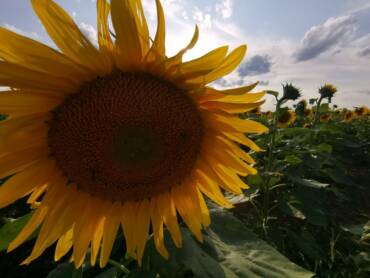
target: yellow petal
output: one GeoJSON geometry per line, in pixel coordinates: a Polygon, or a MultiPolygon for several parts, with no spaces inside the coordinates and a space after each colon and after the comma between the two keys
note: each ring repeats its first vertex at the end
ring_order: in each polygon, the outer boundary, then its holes
{"type": "Polygon", "coordinates": [[[147,55],[146,60],[149,63],[157,60],[162,61],[165,57],[165,19],[162,5],[161,4],[160,0],[156,0],[157,16],[157,29],[155,37],[152,45],[147,55]]]}
{"type": "Polygon", "coordinates": [[[59,105],[63,99],[55,97],[46,95],[29,93],[11,92],[0,92],[0,113],[2,114],[19,116],[20,115],[28,115],[33,114],[46,113],[52,110],[59,105]]]}
{"type": "Polygon", "coordinates": [[[0,45],[0,58],[8,62],[22,66],[32,70],[44,73],[44,76],[53,76],[65,78],[70,83],[74,83],[79,84],[83,81],[89,78],[88,72],[82,67],[78,65],[60,53],[49,47],[31,39],[15,33],[0,26],[0,39],[2,43],[0,45]]]}
{"type": "Polygon", "coordinates": [[[60,237],[57,243],[55,253],[54,260],[57,261],[61,258],[72,248],[73,240],[73,230],[71,227],[71,229],[67,231],[64,235],[60,237]]]}
{"type": "Polygon", "coordinates": [[[240,113],[244,113],[252,110],[257,107],[261,106],[265,101],[263,101],[252,103],[228,103],[218,102],[212,101],[214,102],[206,102],[201,104],[201,107],[210,110],[220,110],[231,114],[240,113]]]}
{"type": "Polygon", "coordinates": [[[228,49],[228,46],[224,46],[213,50],[199,58],[180,64],[178,69],[180,77],[177,77],[181,80],[185,80],[194,78],[199,76],[203,76],[213,70],[218,66],[219,66],[222,61],[227,53],[228,49]]]}
{"type": "Polygon", "coordinates": [[[101,268],[105,267],[109,259],[110,255],[116,236],[119,227],[121,215],[120,216],[121,210],[121,205],[119,202],[115,202],[117,203],[112,204],[110,210],[106,216],[105,224],[104,229],[103,236],[101,253],[100,258],[100,266],[101,268]]]}
{"type": "Polygon", "coordinates": [[[0,86],[5,86],[20,89],[42,90],[65,93],[69,93],[73,92],[77,89],[77,85],[73,82],[64,78],[52,76],[46,76],[45,73],[28,69],[22,66],[3,61],[0,60],[0,86]]]}
{"type": "Polygon", "coordinates": [[[193,202],[190,198],[188,192],[186,192],[186,186],[181,185],[172,188],[171,192],[171,196],[173,199],[177,210],[184,221],[194,235],[198,241],[203,242],[203,239],[201,231],[201,219],[196,216],[197,212],[193,202]]]}
{"type": "Polygon", "coordinates": [[[34,147],[43,147],[47,148],[47,144],[48,128],[45,124],[39,122],[39,123],[32,124],[23,130],[19,130],[5,135],[5,136],[0,137],[0,157],[5,154],[19,151],[24,149],[28,149],[34,147]]]}
{"type": "Polygon", "coordinates": [[[43,147],[38,147],[34,148],[27,149],[12,153],[9,153],[5,155],[0,157],[0,177],[3,178],[18,172],[22,170],[33,163],[47,156],[48,150],[43,147]]]}
{"type": "Polygon", "coordinates": [[[266,95],[264,91],[261,92],[257,93],[249,93],[241,95],[227,95],[222,97],[215,100],[214,99],[215,102],[230,103],[248,103],[255,102],[259,100],[266,95]]]}
{"type": "Polygon", "coordinates": [[[231,72],[239,65],[243,58],[245,54],[246,50],[246,45],[242,45],[230,53],[216,69],[204,76],[196,78],[193,79],[188,81],[188,85],[204,84],[204,85],[216,80],[226,75],[231,72]]]}
{"type": "Polygon", "coordinates": [[[98,51],[86,37],[82,33],[72,19],[61,7],[51,0],[32,0],[32,4],[35,11],[46,30],[57,46],[61,51],[75,62],[85,66],[95,73],[102,74],[110,73],[110,64],[108,59],[98,51]]]}
{"type": "Polygon", "coordinates": [[[182,62],[183,55],[189,50],[193,48],[198,40],[199,36],[199,29],[197,25],[195,26],[195,30],[192,38],[188,45],[184,48],[179,51],[175,56],[169,58],[164,61],[164,66],[168,73],[170,73],[176,70],[178,65],[182,62]]]}
{"type": "Polygon", "coordinates": [[[164,192],[158,196],[157,207],[158,205],[159,214],[163,216],[163,218],[164,222],[168,229],[174,242],[176,247],[180,248],[182,244],[182,237],[177,218],[177,214],[175,206],[168,192],[164,192]]]}
{"type": "MultiPolygon", "coordinates": [[[[150,206],[150,210],[152,225],[154,237],[155,246],[158,251],[164,258],[168,259],[169,254],[165,246],[164,245],[164,237],[163,224],[164,222],[163,215],[160,214],[159,211],[157,203],[159,199],[155,197],[151,199],[150,206]]],[[[138,262],[141,264],[141,261],[138,262]]]]}
{"type": "Polygon", "coordinates": [[[121,70],[126,70],[128,67],[139,66],[142,59],[149,49],[149,40],[148,29],[140,0],[123,1],[121,0],[111,0],[111,7],[112,21],[116,34],[117,60],[116,62],[121,70]]]}
{"type": "Polygon", "coordinates": [[[91,245],[91,253],[90,262],[92,266],[94,266],[96,262],[97,256],[100,248],[100,244],[102,239],[104,229],[105,219],[103,216],[98,222],[94,233],[91,245]]]}
{"type": "Polygon", "coordinates": [[[104,51],[108,55],[113,49],[113,44],[109,31],[109,27],[108,18],[110,11],[110,6],[109,2],[106,1],[108,0],[97,0],[97,11],[98,41],[100,49],[104,51]]]}
{"type": "Polygon", "coordinates": [[[208,124],[216,131],[235,132],[237,131],[247,133],[263,133],[268,131],[268,128],[261,124],[257,122],[251,120],[241,119],[236,116],[224,114],[224,115],[218,113],[214,113],[202,112],[202,114],[207,121],[208,124]]]}
{"type": "Polygon", "coordinates": [[[0,188],[0,207],[4,207],[29,193],[36,187],[47,183],[50,178],[55,174],[56,170],[54,163],[47,159],[33,164],[21,172],[7,180],[0,188]]]}
{"type": "Polygon", "coordinates": [[[200,169],[198,169],[193,173],[194,177],[194,182],[201,192],[203,193],[214,202],[220,206],[226,208],[231,208],[233,207],[231,203],[226,199],[219,188],[219,187],[216,181],[211,178],[207,175],[206,175],[204,171],[200,169]]]}
{"type": "Polygon", "coordinates": [[[136,214],[138,207],[138,203],[136,202],[126,201],[128,202],[125,202],[122,208],[121,224],[123,229],[125,238],[127,251],[131,256],[136,257],[135,246],[136,248],[135,232],[136,214]]]}
{"type": "Polygon", "coordinates": [[[227,132],[221,131],[224,136],[232,140],[248,147],[254,151],[259,152],[264,150],[262,149],[256,144],[242,133],[234,132],[227,132]]]}
{"type": "Polygon", "coordinates": [[[136,240],[136,247],[137,259],[140,266],[142,264],[141,263],[144,251],[148,238],[150,219],[150,204],[148,200],[142,200],[138,206],[135,231],[136,230],[135,236],[136,240]]]}

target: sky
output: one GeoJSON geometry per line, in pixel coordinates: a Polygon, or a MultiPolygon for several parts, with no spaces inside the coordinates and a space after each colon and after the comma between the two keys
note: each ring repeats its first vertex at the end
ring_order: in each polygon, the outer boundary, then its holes
{"type": "MultiPolygon", "coordinates": [[[[213,84],[219,88],[236,87],[257,81],[261,81],[255,91],[270,89],[281,92],[283,83],[291,82],[301,90],[305,99],[318,96],[318,88],[326,83],[333,83],[339,90],[332,102],[341,107],[354,107],[364,105],[370,106],[370,0],[205,0],[162,0],[166,17],[166,48],[169,56],[185,46],[191,38],[196,24],[200,27],[200,35],[197,46],[185,55],[186,60],[198,57],[219,46],[230,45],[230,51],[241,44],[247,44],[248,48],[246,56],[237,70],[213,84]]],[[[55,48],[33,11],[29,0],[3,1],[0,13],[0,25],[19,33],[31,37],[55,48]]],[[[54,0],[68,11],[85,34],[96,43],[96,0],[54,0]]],[[[142,0],[152,37],[154,37],[156,26],[155,0],[142,0]]],[[[272,109],[273,100],[269,95],[263,109],[272,109]]]]}

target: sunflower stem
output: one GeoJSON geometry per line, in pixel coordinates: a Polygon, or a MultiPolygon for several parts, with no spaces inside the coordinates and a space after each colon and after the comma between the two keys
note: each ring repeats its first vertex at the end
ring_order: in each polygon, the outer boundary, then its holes
{"type": "Polygon", "coordinates": [[[320,109],[321,103],[323,99],[323,97],[321,96],[318,101],[316,107],[315,115],[314,120],[312,124],[312,128],[314,128],[317,123],[318,120],[320,115],[320,109]]]}
{"type": "Polygon", "coordinates": [[[120,270],[126,274],[129,274],[130,272],[130,270],[128,269],[122,264],[114,260],[110,259],[108,260],[109,264],[110,264],[116,267],[120,270]]]}
{"type": "Polygon", "coordinates": [[[274,158],[273,154],[275,146],[275,141],[277,129],[278,116],[280,112],[280,107],[283,101],[284,101],[284,97],[279,100],[276,96],[276,107],[271,130],[271,137],[269,147],[269,151],[267,167],[266,166],[267,172],[267,176],[264,180],[263,191],[264,192],[263,203],[262,214],[263,212],[262,223],[262,228],[266,237],[267,233],[267,229],[266,231],[270,208],[269,210],[270,198],[270,185],[269,187],[270,182],[271,172],[273,168],[273,158],[274,158]]]}

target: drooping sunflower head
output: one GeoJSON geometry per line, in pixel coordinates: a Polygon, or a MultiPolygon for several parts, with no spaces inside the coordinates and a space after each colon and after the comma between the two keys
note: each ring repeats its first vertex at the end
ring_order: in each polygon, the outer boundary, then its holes
{"type": "Polygon", "coordinates": [[[296,87],[290,83],[287,83],[283,85],[283,95],[282,99],[289,100],[294,100],[298,99],[301,95],[300,90],[296,87]]]}
{"type": "Polygon", "coordinates": [[[328,98],[330,102],[331,100],[331,99],[337,91],[337,89],[334,85],[330,84],[325,84],[325,85],[319,88],[319,94],[320,94],[322,98],[328,98]]]}
{"type": "Polygon", "coordinates": [[[294,123],[296,119],[296,113],[288,109],[286,109],[282,111],[281,112],[278,116],[278,127],[283,128],[285,128],[289,126],[294,123]]]}
{"type": "Polygon", "coordinates": [[[262,150],[244,134],[266,132],[267,128],[257,122],[241,119],[235,114],[247,112],[261,105],[264,93],[249,93],[258,83],[238,88],[219,91],[207,85],[235,69],[244,57],[246,46],[240,46],[228,54],[228,47],[220,47],[192,61],[183,62],[183,54],[194,46],[198,38],[198,27],[189,44],[172,57],[167,57],[165,51],[165,27],[164,14],[160,1],[156,1],[158,17],[156,34],[151,41],[141,1],[137,0],[97,0],[98,49],[85,37],[69,15],[51,0],[32,0],[33,8],[59,51],[0,27],[0,86],[12,87],[10,91],[0,92],[0,114],[7,114],[7,119],[0,122],[0,178],[11,176],[0,188],[0,207],[6,206],[20,198],[28,196],[27,202],[36,209],[26,226],[8,247],[9,252],[21,244],[39,228],[39,234],[32,253],[23,263],[29,263],[42,254],[44,250],[56,242],[55,260],[59,260],[72,249],[72,259],[76,267],[80,267],[85,259],[87,250],[91,250],[91,265],[95,264],[99,255],[100,267],[106,266],[119,226],[123,230],[128,254],[141,262],[149,230],[153,231],[155,245],[160,254],[165,257],[169,255],[163,241],[164,229],[167,228],[176,246],[181,247],[182,241],[178,220],[180,216],[198,240],[202,241],[202,229],[211,224],[204,195],[222,207],[232,207],[222,191],[240,194],[247,186],[239,177],[256,173],[253,158],[238,146],[242,144],[255,151],[262,150]],[[113,37],[108,27],[110,20],[113,26],[113,37]]]}
{"type": "Polygon", "coordinates": [[[365,106],[360,106],[362,107],[358,107],[354,110],[354,114],[355,113],[357,117],[362,117],[370,114],[370,112],[369,108],[365,106]]]}

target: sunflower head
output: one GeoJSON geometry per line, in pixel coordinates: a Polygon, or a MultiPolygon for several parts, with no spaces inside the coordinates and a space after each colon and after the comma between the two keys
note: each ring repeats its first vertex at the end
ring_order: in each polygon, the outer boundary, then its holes
{"type": "Polygon", "coordinates": [[[353,121],[356,117],[356,115],[353,111],[349,110],[345,112],[344,117],[345,122],[349,123],[353,121]]]}
{"type": "Polygon", "coordinates": [[[15,249],[38,229],[39,234],[31,254],[23,263],[28,264],[41,255],[47,248],[56,243],[55,260],[59,260],[71,250],[72,260],[77,268],[81,266],[89,249],[91,266],[99,260],[100,267],[106,266],[118,230],[122,228],[127,253],[141,263],[149,231],[152,231],[156,249],[166,259],[169,255],[164,242],[164,229],[167,228],[176,246],[181,247],[182,237],[178,221],[180,217],[198,240],[202,243],[202,230],[211,224],[205,197],[226,209],[232,206],[222,193],[242,194],[247,185],[241,180],[242,176],[256,174],[253,158],[240,148],[240,143],[255,151],[262,150],[244,134],[267,132],[267,127],[253,121],[240,119],[237,114],[247,112],[260,106],[265,92],[251,94],[257,83],[227,90],[217,90],[207,85],[233,71],[243,59],[246,49],[245,44],[228,53],[228,47],[219,47],[192,61],[183,62],[183,55],[195,45],[199,34],[197,26],[189,43],[172,57],[166,56],[165,37],[165,17],[160,1],[156,0],[158,19],[157,29],[152,41],[140,0],[97,0],[98,48],[86,38],[70,16],[52,0],[32,0],[32,6],[58,50],[52,48],[0,27],[0,87],[11,87],[10,91],[0,92],[0,113],[8,116],[0,124],[0,178],[10,177],[0,188],[0,208],[26,196],[31,207],[36,208],[29,222],[8,247],[8,251],[15,249]]]}
{"type": "Polygon", "coordinates": [[[337,91],[337,88],[331,84],[325,84],[325,85],[319,88],[319,94],[320,94],[322,98],[328,98],[330,102],[331,100],[331,99],[337,91]]]}
{"type": "Polygon", "coordinates": [[[284,109],[283,112],[282,110],[278,116],[278,127],[283,128],[285,128],[289,126],[294,123],[296,119],[296,113],[288,109],[284,109]]]}
{"type": "Polygon", "coordinates": [[[327,113],[325,114],[320,115],[320,121],[325,122],[329,121],[331,119],[331,115],[327,113]]]}
{"type": "Polygon", "coordinates": [[[303,126],[303,128],[311,128],[312,126],[312,124],[310,123],[305,123],[303,126]]]}
{"type": "Polygon", "coordinates": [[[307,117],[312,117],[314,115],[314,111],[313,110],[308,108],[309,109],[305,109],[304,111],[304,115],[307,117]]]}
{"type": "Polygon", "coordinates": [[[370,111],[368,107],[366,106],[362,106],[357,108],[354,110],[354,114],[355,113],[357,117],[361,117],[366,116],[370,114],[370,111]]]}
{"type": "Polygon", "coordinates": [[[285,100],[294,100],[298,99],[301,95],[300,90],[294,86],[293,87],[292,83],[287,83],[283,85],[283,95],[282,99],[285,100]]]}

